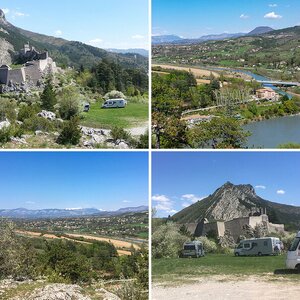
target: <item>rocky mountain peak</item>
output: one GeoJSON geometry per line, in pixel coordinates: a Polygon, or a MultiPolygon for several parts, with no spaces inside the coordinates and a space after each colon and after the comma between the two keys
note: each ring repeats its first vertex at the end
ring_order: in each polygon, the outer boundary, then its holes
{"type": "Polygon", "coordinates": [[[1,8],[0,10],[0,18],[6,19],[5,18],[5,14],[1,8]]]}

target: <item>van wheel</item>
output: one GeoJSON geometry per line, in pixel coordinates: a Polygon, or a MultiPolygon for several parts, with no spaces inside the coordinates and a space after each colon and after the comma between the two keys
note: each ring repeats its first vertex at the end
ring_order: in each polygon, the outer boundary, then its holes
{"type": "Polygon", "coordinates": [[[235,253],[235,256],[238,257],[239,255],[239,253],[235,253]]]}
{"type": "Polygon", "coordinates": [[[262,256],[262,253],[260,252],[258,252],[258,256],[262,256]]]}
{"type": "Polygon", "coordinates": [[[297,272],[300,273],[300,265],[299,263],[296,267],[297,272]]]}

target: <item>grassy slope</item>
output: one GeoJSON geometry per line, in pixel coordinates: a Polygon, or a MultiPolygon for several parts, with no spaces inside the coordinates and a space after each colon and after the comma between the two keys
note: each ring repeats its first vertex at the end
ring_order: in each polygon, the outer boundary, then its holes
{"type": "Polygon", "coordinates": [[[126,128],[135,127],[141,126],[143,122],[147,122],[148,118],[148,104],[134,103],[129,103],[127,107],[123,109],[101,109],[100,103],[95,103],[91,105],[89,113],[83,113],[84,118],[81,122],[82,125],[90,127],[99,128],[105,128],[109,129],[115,126],[126,128]]]}
{"type": "Polygon", "coordinates": [[[170,259],[152,259],[152,272],[154,281],[172,281],[184,277],[191,277],[189,278],[213,275],[230,275],[239,276],[248,275],[246,276],[255,275],[272,275],[277,269],[282,271],[280,275],[273,275],[275,280],[278,276],[282,277],[284,273],[291,279],[299,279],[299,275],[287,270],[285,271],[285,255],[279,256],[247,257],[234,257],[233,255],[213,254],[209,254],[204,257],[197,259],[184,259],[180,258],[170,259]]]}

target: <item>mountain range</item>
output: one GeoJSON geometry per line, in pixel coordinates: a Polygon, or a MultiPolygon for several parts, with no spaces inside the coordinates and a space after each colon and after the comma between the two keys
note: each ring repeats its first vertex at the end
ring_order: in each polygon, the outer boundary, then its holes
{"type": "Polygon", "coordinates": [[[60,66],[78,67],[82,65],[87,68],[92,67],[103,59],[106,59],[114,61],[120,64],[125,68],[142,68],[146,70],[148,66],[148,62],[147,58],[139,54],[133,53],[114,53],[76,41],[70,41],[60,38],[54,37],[32,32],[27,30],[16,27],[6,20],[4,12],[0,9],[0,63],[9,65],[14,62],[15,53],[22,49],[25,43],[29,43],[39,51],[48,50],[50,55],[56,62],[60,66]]]}
{"type": "Polygon", "coordinates": [[[155,44],[190,44],[203,42],[213,40],[220,40],[236,38],[244,36],[249,36],[258,35],[270,32],[274,30],[273,28],[265,26],[259,26],[261,27],[257,27],[253,30],[248,33],[235,33],[231,34],[229,33],[215,34],[202,36],[198,38],[188,39],[180,37],[176,35],[157,35],[152,37],[152,43],[155,44]]]}
{"type": "Polygon", "coordinates": [[[99,210],[95,208],[80,208],[52,209],[48,209],[32,210],[24,208],[8,209],[0,209],[0,217],[18,219],[30,219],[53,218],[61,218],[76,217],[97,216],[106,217],[115,216],[132,213],[148,212],[148,206],[140,206],[136,207],[129,207],[121,208],[115,211],[105,211],[99,210]]]}
{"type": "Polygon", "coordinates": [[[214,192],[214,193],[184,209],[172,216],[173,220],[180,223],[191,223],[198,222],[205,218],[211,221],[221,220],[226,221],[241,217],[245,217],[256,212],[259,213],[260,210],[266,210],[269,217],[270,222],[288,224],[300,227],[300,207],[289,205],[281,204],[269,201],[262,198],[257,195],[253,186],[249,184],[245,184],[235,185],[229,182],[227,182],[214,192]]]}

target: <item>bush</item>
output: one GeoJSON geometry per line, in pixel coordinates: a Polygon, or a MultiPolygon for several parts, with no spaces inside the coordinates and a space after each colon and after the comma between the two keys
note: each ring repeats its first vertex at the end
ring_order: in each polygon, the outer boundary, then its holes
{"type": "Polygon", "coordinates": [[[4,144],[10,141],[12,136],[11,127],[3,127],[5,128],[0,129],[0,144],[4,144]]]}
{"type": "Polygon", "coordinates": [[[0,121],[5,121],[7,118],[10,122],[14,122],[16,119],[16,106],[17,108],[16,101],[14,100],[0,98],[0,121]]]}
{"type": "Polygon", "coordinates": [[[74,87],[70,86],[65,88],[59,93],[58,98],[58,103],[56,107],[57,107],[61,117],[62,118],[66,120],[70,120],[71,118],[80,114],[83,110],[83,104],[81,98],[82,97],[78,89],[74,87]]]}
{"type": "Polygon", "coordinates": [[[218,249],[216,242],[204,236],[196,238],[196,240],[201,241],[203,244],[204,251],[207,253],[213,253],[217,252],[217,247],[218,249]]]}
{"type": "Polygon", "coordinates": [[[44,118],[33,115],[31,118],[27,119],[24,120],[24,123],[22,127],[26,130],[32,131],[36,131],[38,130],[48,132],[48,131],[52,131],[54,130],[54,126],[52,122],[51,121],[44,118]]]}
{"type": "Polygon", "coordinates": [[[72,145],[76,145],[79,143],[81,136],[81,129],[80,131],[79,125],[78,118],[74,117],[69,121],[68,121],[63,124],[63,128],[57,140],[57,143],[64,145],[68,145],[68,144],[72,145]]]}
{"type": "Polygon", "coordinates": [[[38,105],[34,104],[35,105],[22,105],[19,110],[17,119],[20,121],[24,122],[27,119],[33,118],[40,110],[40,107],[38,105]]]}
{"type": "Polygon", "coordinates": [[[127,131],[122,128],[118,127],[114,127],[111,131],[111,136],[114,141],[119,140],[127,140],[125,141],[132,139],[131,135],[127,131]]]}
{"type": "Polygon", "coordinates": [[[172,223],[173,222],[169,222],[161,226],[153,233],[152,238],[152,254],[154,258],[173,258],[178,257],[179,253],[183,247],[183,243],[189,239],[187,237],[179,233],[176,224],[172,223]]]}
{"type": "Polygon", "coordinates": [[[105,100],[112,99],[125,99],[125,95],[121,92],[116,90],[112,90],[114,91],[111,91],[105,94],[104,98],[105,100]]]}

